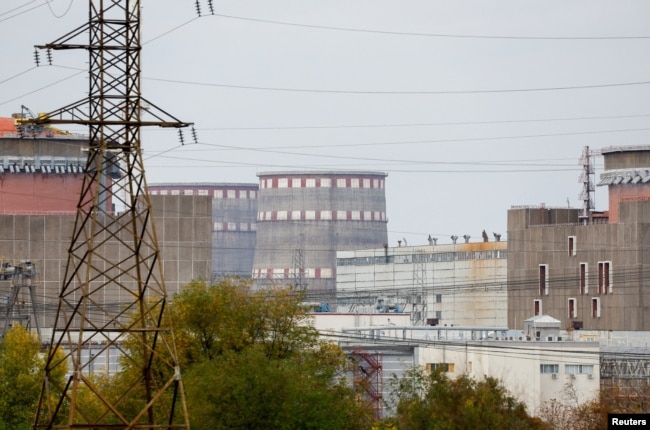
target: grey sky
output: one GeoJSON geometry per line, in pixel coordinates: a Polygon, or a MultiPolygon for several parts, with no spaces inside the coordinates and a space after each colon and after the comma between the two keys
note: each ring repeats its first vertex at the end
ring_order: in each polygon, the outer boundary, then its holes
{"type": "MultiPolygon", "coordinates": [[[[511,205],[539,204],[581,207],[578,160],[585,144],[596,150],[605,146],[647,144],[650,126],[650,29],[650,1],[338,1],[214,1],[214,17],[206,0],[200,0],[203,16],[198,19],[193,0],[143,0],[143,96],[181,119],[195,123],[200,144],[192,144],[189,131],[185,132],[186,145],[181,148],[175,131],[151,129],[143,133],[148,182],[257,182],[256,171],[326,169],[386,171],[390,244],[405,236],[410,244],[425,244],[429,233],[448,243],[452,234],[480,239],[481,231],[506,233],[506,212],[511,205]]],[[[0,37],[4,43],[0,71],[0,117],[19,111],[22,103],[35,112],[47,112],[86,96],[86,52],[54,51],[54,66],[33,69],[33,45],[51,42],[87,21],[87,1],[73,0],[3,0],[0,6],[0,37]]],[[[597,209],[605,209],[606,196],[601,189],[596,198],[597,209]]],[[[603,160],[596,158],[599,173],[603,160]]]]}

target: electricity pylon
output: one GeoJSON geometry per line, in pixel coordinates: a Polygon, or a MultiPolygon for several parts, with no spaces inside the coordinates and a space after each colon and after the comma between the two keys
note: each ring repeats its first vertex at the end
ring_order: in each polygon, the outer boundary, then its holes
{"type": "Polygon", "coordinates": [[[89,145],[80,198],[45,371],[45,375],[34,428],[88,428],[163,429],[190,428],[171,324],[165,310],[167,296],[159,263],[159,250],[151,213],[151,204],[147,194],[140,137],[140,126],[183,127],[188,126],[142,98],[140,91],[140,0],[89,0],[89,21],[56,41],[36,48],[46,50],[51,61],[51,50],[84,49],[89,52],[89,94],[87,98],[26,122],[38,124],[81,124],[89,127],[89,145]],[[110,394],[90,373],[101,365],[92,361],[109,349],[121,351],[124,366],[119,383],[110,394]],[[86,358],[82,353],[92,342],[96,354],[86,358]],[[58,377],[68,367],[68,376],[62,385],[58,377]],[[142,120],[144,107],[153,120],[142,120]],[[87,32],[88,42],[74,42],[87,32]]]}

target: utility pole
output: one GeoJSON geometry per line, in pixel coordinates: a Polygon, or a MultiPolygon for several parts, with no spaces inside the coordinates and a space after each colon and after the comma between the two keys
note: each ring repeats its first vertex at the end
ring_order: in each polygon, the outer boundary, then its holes
{"type": "Polygon", "coordinates": [[[50,44],[36,47],[45,50],[51,62],[51,50],[85,49],[89,56],[89,89],[87,97],[50,113],[25,121],[29,124],[76,124],[89,126],[89,145],[81,192],[56,316],[34,428],[89,429],[103,428],[172,429],[189,429],[184,392],[171,324],[166,312],[167,295],[159,263],[160,253],[151,213],[151,204],[146,189],[140,134],[141,126],[182,127],[190,125],[171,116],[141,96],[140,60],[141,10],[139,0],[89,0],[89,21],[50,44]],[[118,396],[103,392],[97,380],[88,376],[95,358],[112,349],[121,349],[124,360],[135,371],[121,373],[126,385],[118,396]],[[78,400],[81,392],[92,395],[94,407],[100,406],[101,413],[89,413],[78,400]],[[96,344],[94,357],[82,362],[82,351],[92,344],[96,344]],[[66,382],[61,385],[55,375],[66,369],[70,365],[66,382]],[[88,41],[76,40],[88,33],[88,41]],[[143,114],[153,118],[144,121],[143,114]]]}

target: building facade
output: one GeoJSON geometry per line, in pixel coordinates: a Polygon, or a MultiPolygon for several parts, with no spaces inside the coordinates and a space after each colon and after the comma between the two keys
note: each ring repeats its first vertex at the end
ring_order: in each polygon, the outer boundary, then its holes
{"type": "Polygon", "coordinates": [[[592,212],[588,219],[581,219],[579,209],[535,207],[516,207],[508,211],[508,326],[516,326],[532,315],[546,314],[561,320],[563,328],[602,331],[650,331],[650,307],[647,278],[650,271],[650,254],[646,251],[650,245],[650,146],[635,147],[614,147],[601,150],[606,165],[599,185],[609,187],[609,209],[602,213],[592,212]]]}
{"type": "Polygon", "coordinates": [[[211,198],[212,212],[211,236],[212,248],[211,280],[232,276],[251,278],[257,226],[257,201],[259,188],[257,184],[219,183],[170,183],[168,184],[152,184],[148,186],[149,194],[153,196],[207,196],[211,198]]]}
{"type": "Polygon", "coordinates": [[[337,312],[409,312],[413,325],[496,326],[506,326],[507,320],[507,243],[499,241],[486,242],[475,242],[421,246],[410,246],[337,252],[337,312]]]}

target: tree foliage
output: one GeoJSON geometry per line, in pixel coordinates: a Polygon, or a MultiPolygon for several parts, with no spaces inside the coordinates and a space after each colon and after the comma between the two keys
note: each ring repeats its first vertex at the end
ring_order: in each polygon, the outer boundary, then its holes
{"type": "MultiPolygon", "coordinates": [[[[30,429],[33,423],[36,407],[39,400],[43,380],[44,358],[39,354],[41,346],[39,340],[20,325],[16,324],[6,332],[5,336],[0,342],[0,429],[30,429]]],[[[66,369],[62,369],[56,376],[63,382],[66,369]]]]}
{"type": "Polygon", "coordinates": [[[413,369],[400,379],[394,377],[392,387],[392,399],[396,407],[396,417],[389,422],[401,430],[421,430],[432,429],[441,430],[464,429],[541,429],[546,428],[540,420],[530,417],[526,411],[525,405],[510,395],[497,379],[488,377],[481,381],[477,381],[464,375],[452,380],[439,370],[427,374],[423,369],[413,369]]]}
{"type": "Polygon", "coordinates": [[[370,427],[371,413],[357,402],[354,391],[350,388],[343,377],[348,362],[338,346],[320,341],[317,332],[308,322],[309,316],[301,302],[301,296],[289,288],[267,290],[252,292],[246,282],[230,279],[211,286],[196,281],[174,297],[172,309],[177,340],[184,364],[184,376],[192,429],[264,428],[289,429],[361,429],[370,427]]]}

